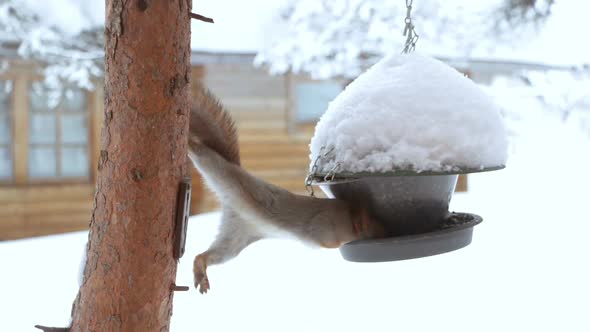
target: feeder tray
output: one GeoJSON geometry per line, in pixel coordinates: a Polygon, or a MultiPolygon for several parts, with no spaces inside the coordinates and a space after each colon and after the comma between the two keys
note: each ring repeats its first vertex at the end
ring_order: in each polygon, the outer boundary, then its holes
{"type": "Polygon", "coordinates": [[[386,173],[339,173],[328,176],[321,174],[315,176],[312,183],[319,186],[328,197],[345,200],[355,205],[366,207],[371,217],[379,221],[389,232],[389,238],[356,241],[346,244],[340,248],[344,258],[351,261],[364,262],[392,261],[430,256],[458,249],[466,246],[471,242],[473,227],[482,221],[481,217],[471,214],[449,213],[448,208],[459,174],[490,171],[501,169],[505,166],[476,169],[456,169],[451,171],[431,172],[418,172],[411,170],[398,170],[386,173]]]}
{"type": "Polygon", "coordinates": [[[478,215],[465,213],[458,213],[452,212],[441,223],[438,230],[419,234],[379,239],[353,241],[344,245],[339,249],[344,259],[355,262],[378,262],[404,260],[430,256],[444,253],[456,250],[465,247],[471,243],[474,226],[482,222],[482,218],[478,215]]]}

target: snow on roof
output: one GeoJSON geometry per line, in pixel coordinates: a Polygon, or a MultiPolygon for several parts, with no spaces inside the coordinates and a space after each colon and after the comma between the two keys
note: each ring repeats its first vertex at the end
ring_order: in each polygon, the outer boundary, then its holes
{"type": "Polygon", "coordinates": [[[344,91],[330,103],[327,111],[320,119],[311,142],[311,167],[315,164],[316,158],[320,155],[319,172],[325,174],[334,169],[338,172],[388,172],[396,170],[435,171],[445,171],[461,169],[475,169],[505,165],[507,156],[507,141],[505,129],[500,116],[500,107],[471,81],[452,68],[435,59],[417,54],[387,56],[348,85],[344,91]]]}

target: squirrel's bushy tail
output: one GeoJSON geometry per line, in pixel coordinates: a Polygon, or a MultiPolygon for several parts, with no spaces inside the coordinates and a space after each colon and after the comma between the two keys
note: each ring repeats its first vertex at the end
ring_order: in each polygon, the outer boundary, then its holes
{"type": "Polygon", "coordinates": [[[240,163],[237,131],[233,120],[230,115],[224,108],[217,98],[204,87],[199,87],[196,93],[193,97],[193,105],[191,109],[189,129],[189,150],[196,151],[199,145],[203,144],[216,152],[222,157],[229,162],[239,165],[240,163]]]}

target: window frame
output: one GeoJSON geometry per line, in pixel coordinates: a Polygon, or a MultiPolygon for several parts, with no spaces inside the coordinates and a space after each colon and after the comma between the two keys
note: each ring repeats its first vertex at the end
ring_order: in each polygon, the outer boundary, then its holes
{"type": "Polygon", "coordinates": [[[312,79],[308,74],[294,74],[290,72],[286,74],[287,86],[288,111],[287,118],[288,123],[287,126],[289,133],[296,136],[302,135],[307,136],[312,134],[319,117],[305,121],[299,121],[297,118],[297,85],[304,83],[320,83],[329,81],[340,85],[343,90],[352,81],[341,77],[332,78],[324,80],[312,79]]]}
{"type": "MultiPolygon", "coordinates": [[[[88,91],[82,90],[85,100],[85,107],[83,111],[77,112],[67,111],[61,104],[52,111],[55,117],[55,131],[56,138],[55,143],[35,143],[27,142],[26,148],[27,158],[26,167],[27,184],[32,185],[55,184],[87,184],[93,182],[93,172],[91,167],[93,159],[92,119],[91,118],[91,96],[88,91]],[[62,177],[61,173],[62,171],[62,151],[64,147],[79,147],[83,144],[73,143],[63,143],[61,129],[62,123],[61,119],[64,114],[85,114],[87,128],[86,137],[86,142],[85,146],[88,163],[87,175],[76,177],[62,177]],[[28,158],[31,148],[35,146],[40,147],[49,146],[55,148],[56,152],[56,175],[47,177],[31,177],[29,170],[29,162],[28,158]]],[[[27,141],[29,140],[30,122],[30,117],[34,112],[30,107],[30,92],[32,85],[40,80],[37,79],[28,81],[26,94],[27,104],[26,112],[27,114],[27,141]]]]}
{"type": "MultiPolygon", "coordinates": [[[[11,102],[11,107],[9,111],[11,130],[11,140],[8,145],[11,152],[12,162],[12,177],[7,179],[0,179],[0,186],[6,188],[12,187],[41,186],[80,185],[94,184],[97,176],[96,166],[98,150],[97,144],[100,139],[100,127],[102,116],[101,110],[102,98],[102,88],[98,83],[96,91],[82,90],[84,94],[84,110],[80,112],[60,111],[69,114],[85,114],[87,127],[87,140],[85,144],[88,166],[87,176],[77,177],[60,177],[62,176],[32,178],[29,173],[29,155],[31,144],[29,144],[30,120],[31,115],[29,93],[32,84],[43,79],[40,75],[34,73],[28,68],[20,68],[0,74],[0,81],[12,81],[11,102]]],[[[69,145],[81,148],[82,144],[59,143],[60,148],[69,145]]],[[[57,117],[56,122],[60,122],[57,117]]],[[[56,154],[56,158],[61,158],[56,154]]],[[[57,142],[54,146],[58,146],[57,142]]]]}
{"type": "Polygon", "coordinates": [[[14,121],[15,85],[15,81],[13,76],[7,75],[0,75],[0,81],[11,81],[12,86],[9,97],[9,109],[7,110],[7,114],[9,126],[9,134],[10,139],[9,139],[8,143],[0,143],[0,147],[4,147],[8,148],[11,164],[11,176],[7,178],[0,178],[0,185],[10,185],[15,183],[16,175],[16,171],[14,138],[15,134],[14,125],[14,121]]]}

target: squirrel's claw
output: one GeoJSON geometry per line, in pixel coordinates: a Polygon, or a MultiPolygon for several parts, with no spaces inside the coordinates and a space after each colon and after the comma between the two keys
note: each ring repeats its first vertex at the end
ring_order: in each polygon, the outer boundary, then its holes
{"type": "Polygon", "coordinates": [[[201,294],[206,294],[207,292],[210,288],[208,278],[206,276],[201,280],[200,284],[199,291],[201,294]]]}
{"type": "Polygon", "coordinates": [[[194,262],[193,270],[194,274],[194,286],[198,289],[201,294],[205,294],[210,288],[208,277],[206,271],[207,267],[206,260],[206,256],[203,254],[199,254],[201,255],[196,256],[194,262]]]}

